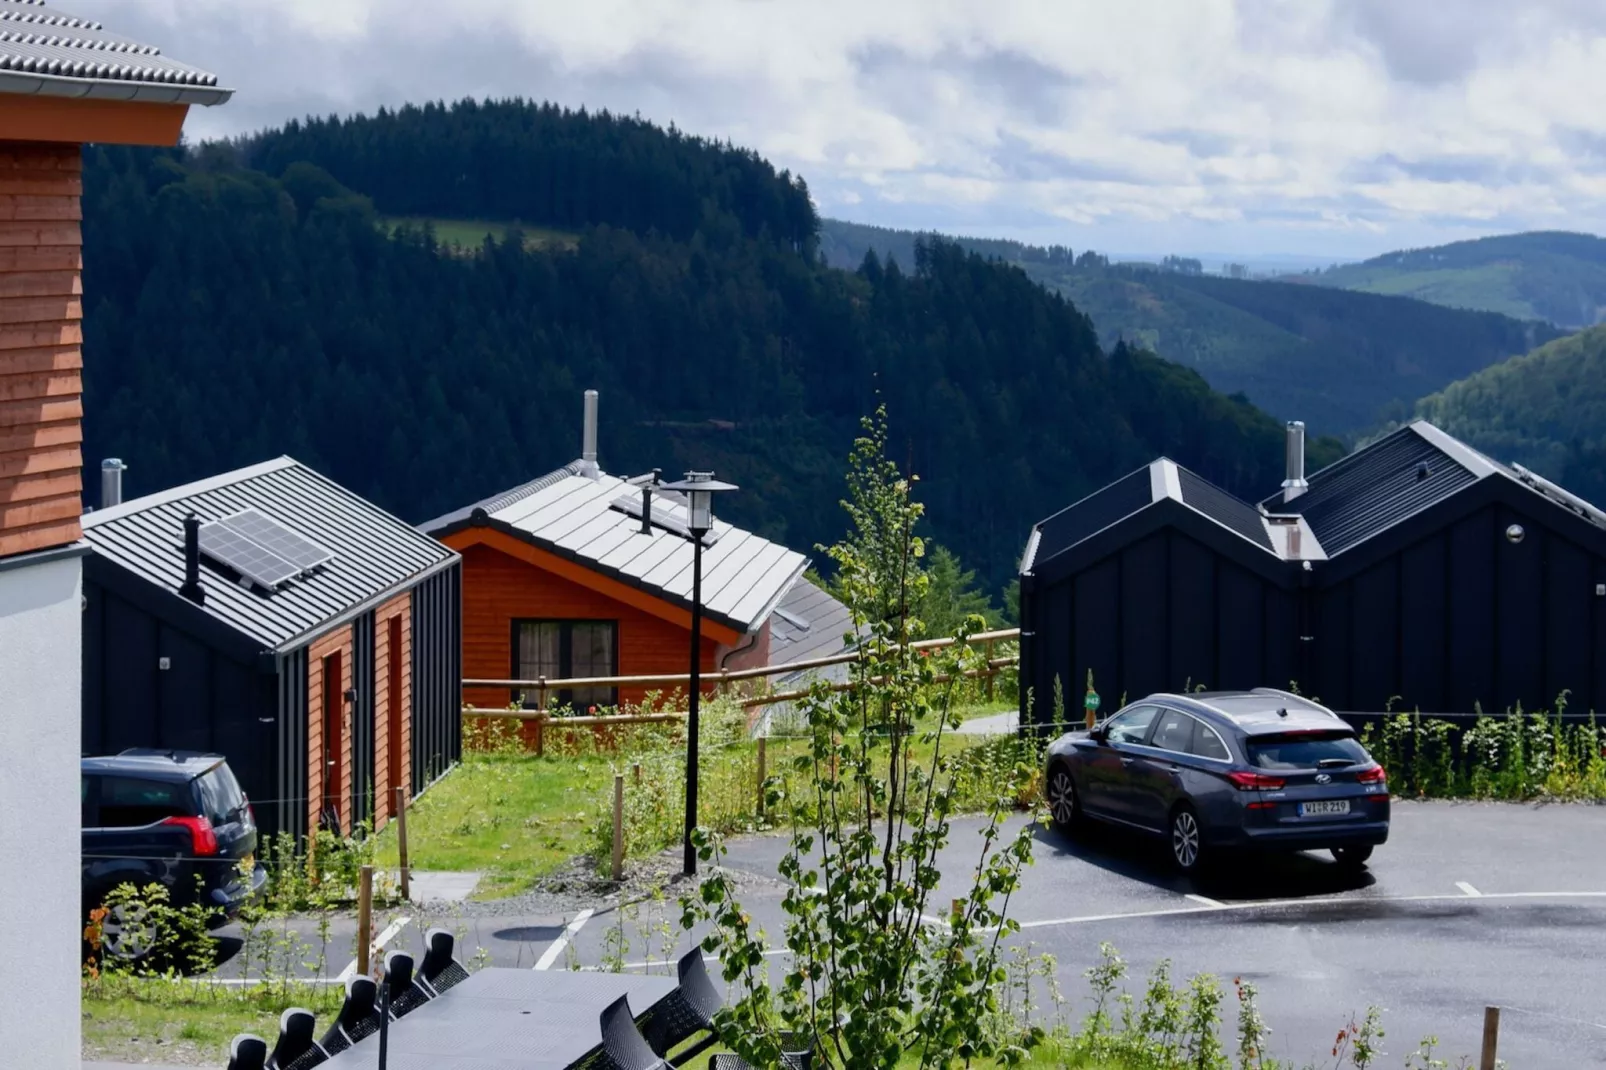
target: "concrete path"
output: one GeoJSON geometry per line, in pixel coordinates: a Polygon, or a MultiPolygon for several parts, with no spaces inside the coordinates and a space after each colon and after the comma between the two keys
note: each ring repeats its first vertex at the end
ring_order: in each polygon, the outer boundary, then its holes
{"type": "MultiPolygon", "coordinates": [[[[412,871],[409,890],[413,902],[419,904],[436,904],[465,902],[473,893],[481,877],[479,872],[443,872],[412,871]]],[[[399,885],[399,873],[393,872],[391,876],[393,882],[399,885]]]]}
{"type": "Polygon", "coordinates": [[[1009,711],[1001,714],[975,718],[964,722],[957,730],[958,734],[971,735],[992,735],[1013,734],[1018,729],[1019,717],[1018,711],[1009,711]]]}

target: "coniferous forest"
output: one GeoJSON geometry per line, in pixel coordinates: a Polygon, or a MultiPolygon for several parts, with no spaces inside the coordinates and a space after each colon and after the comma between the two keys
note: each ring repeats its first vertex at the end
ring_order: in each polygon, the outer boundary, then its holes
{"type": "MultiPolygon", "coordinates": [[[[419,521],[548,471],[579,455],[582,389],[601,390],[601,462],[615,474],[709,468],[744,488],[722,505],[727,516],[805,551],[839,536],[843,464],[860,417],[884,400],[901,460],[918,475],[932,534],[996,591],[1011,578],[1030,524],[1163,452],[1237,493],[1266,494],[1282,479],[1282,425],[1245,401],[1213,392],[1195,372],[1122,344],[1103,352],[1089,319],[1018,270],[937,240],[920,244],[907,264],[868,256],[856,272],[824,267],[814,248],[818,223],[802,182],[749,153],[630,120],[516,103],[403,109],[371,118],[300,123],[238,143],[165,151],[88,147],[85,160],[86,460],[122,456],[130,497],[288,452],[409,520],[419,521]],[[562,246],[528,247],[517,230],[470,253],[439,243],[429,227],[381,226],[383,216],[503,217],[576,235],[562,246]]],[[[1337,457],[1339,445],[1315,442],[1312,465],[1337,457]]]]}

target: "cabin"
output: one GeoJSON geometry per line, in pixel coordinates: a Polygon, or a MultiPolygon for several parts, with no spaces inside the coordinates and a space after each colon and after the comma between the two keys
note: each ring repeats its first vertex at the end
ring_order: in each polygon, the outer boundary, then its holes
{"type": "Polygon", "coordinates": [[[1057,684],[1071,720],[1080,720],[1087,672],[1104,700],[1192,688],[1293,687],[1335,709],[1365,714],[1397,707],[1431,713],[1550,709],[1564,690],[1573,712],[1606,707],[1606,514],[1529,470],[1495,461],[1427,422],[1412,423],[1309,476],[1303,472],[1303,424],[1288,425],[1288,474],[1281,490],[1254,504],[1239,499],[1164,457],[1034,525],[1022,563],[1022,694],[1035,724],[1050,721],[1057,684]]]}
{"type": "Polygon", "coordinates": [[[14,861],[0,868],[0,929],[41,935],[11,942],[0,960],[0,1034],[7,1048],[35,1066],[76,1066],[80,1057],[79,979],[80,888],[78,735],[71,715],[78,707],[83,540],[80,531],[82,472],[82,145],[90,144],[176,145],[190,107],[223,104],[231,95],[216,76],[109,31],[98,21],[66,14],[38,0],[0,0],[0,177],[0,746],[11,760],[0,782],[0,845],[28,844],[26,865],[14,861]]]}
{"type": "MultiPolygon", "coordinates": [[[[425,523],[421,528],[463,556],[464,674],[470,680],[523,681],[684,674],[690,670],[693,544],[684,496],[664,488],[656,471],[630,477],[609,475],[597,464],[597,392],[587,390],[581,458],[506,491],[425,523]]],[[[809,561],[801,554],[716,518],[702,548],[702,611],[700,668],[705,674],[771,664],[772,615],[804,573],[809,561]]],[[[651,691],[670,694],[672,686],[595,686],[557,689],[547,696],[548,708],[579,711],[640,704],[651,691]]],[[[464,701],[478,707],[538,706],[541,696],[526,688],[483,686],[465,688],[464,701]]]]}
{"type": "Polygon", "coordinates": [[[86,753],[115,753],[132,746],[214,751],[225,755],[252,803],[263,832],[302,835],[322,827],[348,833],[363,821],[381,828],[396,811],[398,787],[411,799],[460,757],[460,561],[456,553],[292,458],[281,458],[135,499],[121,501],[119,469],[107,468],[103,507],[82,517],[90,553],[84,560],[82,745],[86,753]]]}

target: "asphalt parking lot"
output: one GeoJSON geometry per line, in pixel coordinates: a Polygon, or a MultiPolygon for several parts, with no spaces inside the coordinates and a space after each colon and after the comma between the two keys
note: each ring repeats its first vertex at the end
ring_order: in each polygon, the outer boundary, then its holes
{"type": "MultiPolygon", "coordinates": [[[[1083,971],[1097,959],[1100,942],[1113,943],[1131,967],[1127,988],[1140,993],[1146,973],[1165,958],[1178,979],[1200,972],[1254,981],[1273,1034],[1270,1054],[1302,1064],[1326,1055],[1339,1028],[1374,1004],[1384,1011],[1386,1067],[1400,1067],[1424,1036],[1437,1035],[1444,1056],[1477,1055],[1484,1006],[1502,1007],[1501,1055],[1511,1070],[1568,1070],[1606,1066],[1606,806],[1395,802],[1390,840],[1360,872],[1344,872],[1324,853],[1240,858],[1199,879],[1172,874],[1160,845],[1115,832],[1096,832],[1072,842],[1047,829],[1035,829],[1035,860],[1008,912],[1023,925],[1015,941],[1052,956],[1074,1021],[1089,1007],[1083,971]]],[[[659,968],[692,946],[672,899],[622,910],[608,903],[563,915],[429,917],[414,909],[409,931],[436,922],[461,931],[460,958],[469,959],[481,948],[495,966],[592,969],[623,961],[631,969],[659,968]]],[[[774,876],[787,841],[770,835],[730,841],[728,863],[741,877],[744,906],[777,945],[783,928],[782,885],[774,876]]],[[[976,863],[978,819],[958,819],[940,865],[947,877],[932,899],[930,913],[940,915],[976,863]]],[[[418,933],[399,930],[391,947],[416,945],[418,933]]],[[[351,947],[343,930],[332,946],[351,947]]]]}

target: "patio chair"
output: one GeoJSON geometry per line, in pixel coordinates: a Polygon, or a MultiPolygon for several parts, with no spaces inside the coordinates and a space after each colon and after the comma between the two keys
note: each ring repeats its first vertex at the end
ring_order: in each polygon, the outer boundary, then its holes
{"type": "Polygon", "coordinates": [[[227,1070],[265,1070],[268,1051],[266,1040],[251,1034],[239,1034],[234,1037],[231,1043],[227,1070]]]}
{"type": "Polygon", "coordinates": [[[380,1013],[375,1006],[377,987],[372,979],[364,976],[354,976],[346,982],[346,998],[335,1021],[319,1042],[322,1049],[332,1057],[378,1031],[380,1013]]]}
{"type": "Polygon", "coordinates": [[[267,1061],[267,1070],[308,1070],[326,1060],[327,1056],[314,1040],[315,1018],[313,1013],[302,1008],[291,1007],[284,1011],[280,1019],[280,1027],[277,1041],[267,1061]]]}
{"type": "Polygon", "coordinates": [[[398,1020],[425,1003],[431,998],[429,993],[418,984],[414,974],[414,961],[412,956],[402,951],[390,952],[385,961],[385,976],[389,986],[390,998],[390,1012],[392,1020],[398,1020]]]}
{"type": "Polygon", "coordinates": [[[601,1012],[600,1023],[602,1037],[599,1058],[587,1061],[586,1066],[595,1070],[674,1070],[671,1066],[654,1052],[638,1029],[628,1003],[628,997],[622,995],[601,1012]]]}
{"type": "Polygon", "coordinates": [[[426,936],[426,952],[418,973],[425,988],[432,996],[443,993],[469,977],[468,971],[453,958],[455,939],[451,933],[442,929],[431,929],[426,936]]]}
{"type": "Polygon", "coordinates": [[[677,961],[678,988],[646,1012],[639,1024],[643,1036],[656,1054],[665,1058],[673,1048],[699,1033],[707,1031],[709,1036],[676,1057],[684,1061],[705,1050],[716,1041],[713,1018],[725,1003],[708,972],[700,948],[695,947],[677,961]]]}
{"type": "MultiPolygon", "coordinates": [[[[708,1065],[708,1070],[758,1070],[736,1054],[723,1053],[713,1055],[708,1065]]],[[[807,1050],[782,1053],[780,1066],[782,1070],[811,1070],[813,1063],[813,1048],[807,1050]]]]}

